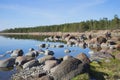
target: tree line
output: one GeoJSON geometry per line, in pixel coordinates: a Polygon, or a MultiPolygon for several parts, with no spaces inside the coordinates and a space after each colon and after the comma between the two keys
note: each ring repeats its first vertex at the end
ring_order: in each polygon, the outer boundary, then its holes
{"type": "Polygon", "coordinates": [[[42,26],[31,27],[27,28],[17,28],[11,29],[13,28],[4,30],[1,32],[7,32],[11,33],[9,32],[14,33],[12,32],[16,33],[20,32],[18,33],[29,32],[80,32],[94,30],[99,30],[114,29],[120,29],[120,17],[119,19],[118,15],[114,15],[114,18],[110,20],[107,19],[109,18],[105,18],[105,17],[101,19],[97,20],[91,20],[83,21],[75,23],[67,23],[59,25],[42,26]]]}

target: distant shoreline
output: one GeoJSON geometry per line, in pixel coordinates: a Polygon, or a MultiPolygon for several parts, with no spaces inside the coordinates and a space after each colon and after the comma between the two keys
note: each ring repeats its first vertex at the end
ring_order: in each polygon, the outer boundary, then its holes
{"type": "Polygon", "coordinates": [[[97,35],[101,35],[104,34],[108,31],[112,33],[112,35],[115,35],[120,36],[120,30],[119,29],[117,30],[111,30],[113,31],[109,30],[95,30],[91,31],[79,32],[36,32],[22,33],[2,33],[1,31],[0,35],[30,35],[43,36],[53,36],[57,35],[61,36],[67,34],[73,35],[76,36],[83,34],[89,35],[90,34],[99,36],[97,35]]]}

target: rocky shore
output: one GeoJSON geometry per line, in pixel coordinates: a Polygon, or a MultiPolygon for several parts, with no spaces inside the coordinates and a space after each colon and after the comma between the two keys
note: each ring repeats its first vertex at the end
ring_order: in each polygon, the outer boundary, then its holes
{"type": "MultiPolygon", "coordinates": [[[[116,30],[110,31],[108,30],[106,31],[90,32],[86,34],[87,33],[82,33],[78,35],[67,34],[67,33],[63,35],[51,35],[51,36],[44,39],[46,41],[62,41],[66,42],[66,45],[69,46],[77,46],[81,48],[89,48],[91,49],[90,53],[89,51],[90,57],[87,56],[83,53],[78,53],[78,55],[74,57],[72,56],[68,56],[68,55],[61,58],[58,58],[54,57],[55,52],[48,50],[48,49],[44,51],[42,50],[34,50],[32,47],[27,54],[23,55],[23,51],[20,49],[14,50],[10,52],[11,56],[11,58],[5,60],[1,60],[0,63],[0,67],[16,67],[16,70],[18,66],[19,67],[23,69],[18,69],[16,73],[12,75],[11,79],[14,80],[70,80],[77,76],[78,75],[80,75],[84,73],[88,73],[89,75],[89,79],[99,80],[101,79],[97,79],[94,73],[91,73],[91,65],[94,66],[93,64],[97,64],[99,67],[101,63],[103,60],[105,64],[109,64],[109,63],[114,61],[117,59],[119,62],[120,58],[120,31],[118,30],[114,31],[116,30]],[[36,57],[42,54],[45,56],[38,58],[36,57]]],[[[107,78],[105,75],[102,79],[103,80],[109,80],[109,77],[114,76],[112,75],[110,76],[108,72],[107,74],[108,74],[107,78]]],[[[39,47],[44,47],[46,48],[51,47],[50,45],[42,44],[40,44],[39,47]]],[[[54,47],[64,47],[64,45],[54,45],[56,46],[51,46],[54,47]]],[[[64,51],[67,53],[68,51],[68,53],[70,52],[69,49],[64,51]]],[[[116,80],[119,79],[119,75],[116,80]]]]}

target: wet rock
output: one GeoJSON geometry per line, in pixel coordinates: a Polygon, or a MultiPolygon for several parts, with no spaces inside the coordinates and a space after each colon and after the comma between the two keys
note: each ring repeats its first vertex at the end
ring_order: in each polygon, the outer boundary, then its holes
{"type": "Polygon", "coordinates": [[[42,64],[46,61],[49,60],[55,60],[55,57],[51,55],[48,55],[44,56],[38,59],[39,63],[42,64]]]}
{"type": "Polygon", "coordinates": [[[71,79],[79,74],[84,72],[84,66],[81,61],[75,58],[70,58],[68,59],[63,61],[58,65],[50,70],[51,72],[51,74],[54,78],[54,80],[71,80],[71,79]]]}
{"type": "Polygon", "coordinates": [[[9,67],[13,67],[15,63],[15,58],[7,58],[9,59],[1,60],[0,61],[0,67],[6,68],[9,67]]]}
{"type": "Polygon", "coordinates": [[[11,57],[13,57],[22,56],[23,54],[23,50],[21,49],[17,49],[13,51],[11,55],[11,57]]]}

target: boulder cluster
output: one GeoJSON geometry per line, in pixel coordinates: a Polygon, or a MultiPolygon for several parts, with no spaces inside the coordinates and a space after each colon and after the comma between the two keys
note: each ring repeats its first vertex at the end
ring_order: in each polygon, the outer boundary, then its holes
{"type": "Polygon", "coordinates": [[[40,54],[42,50],[38,51],[33,49],[34,48],[30,48],[28,53],[27,53],[24,55],[22,50],[20,49],[15,50],[11,51],[11,55],[10,55],[11,57],[7,59],[3,60],[0,61],[0,67],[5,68],[14,67],[16,69],[16,73],[12,75],[11,79],[14,80],[69,80],[80,74],[84,73],[89,71],[89,65],[90,61],[88,57],[83,53],[78,54],[76,57],[70,56],[67,55],[62,58],[57,58],[53,56],[54,54],[54,52],[49,50],[42,51],[44,52],[44,56],[43,56],[39,58],[36,57],[40,54]]]}
{"type": "Polygon", "coordinates": [[[20,67],[23,69],[19,69],[16,73],[12,75],[11,79],[16,80],[69,80],[80,74],[84,73],[89,71],[89,65],[90,61],[88,57],[83,53],[81,53],[76,56],[77,57],[69,56],[67,55],[62,58],[59,59],[50,54],[49,55],[45,55],[42,57],[37,59],[32,57],[33,58],[26,56],[17,56],[15,60],[16,69],[18,67],[20,67]]]}

